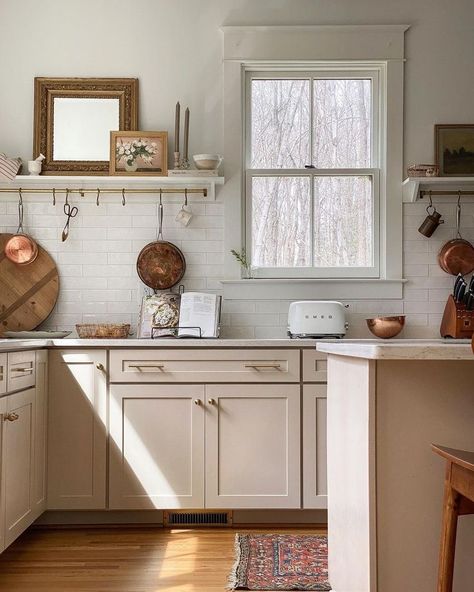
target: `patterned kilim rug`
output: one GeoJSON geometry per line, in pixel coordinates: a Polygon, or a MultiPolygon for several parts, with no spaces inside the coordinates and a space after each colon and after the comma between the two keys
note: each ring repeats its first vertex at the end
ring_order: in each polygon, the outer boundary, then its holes
{"type": "Polygon", "coordinates": [[[236,561],[229,579],[229,589],[289,591],[293,590],[308,591],[327,591],[331,590],[328,579],[327,537],[322,535],[251,534],[237,534],[235,542],[236,552],[236,561]]]}

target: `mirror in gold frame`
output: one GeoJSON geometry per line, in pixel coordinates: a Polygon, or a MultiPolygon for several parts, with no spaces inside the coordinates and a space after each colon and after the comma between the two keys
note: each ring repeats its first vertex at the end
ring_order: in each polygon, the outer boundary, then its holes
{"type": "Polygon", "coordinates": [[[43,163],[43,173],[53,175],[107,175],[109,171],[109,151],[110,131],[125,131],[138,129],[138,80],[133,78],[42,78],[35,78],[34,132],[33,155],[34,159],[41,153],[45,155],[43,163]]]}

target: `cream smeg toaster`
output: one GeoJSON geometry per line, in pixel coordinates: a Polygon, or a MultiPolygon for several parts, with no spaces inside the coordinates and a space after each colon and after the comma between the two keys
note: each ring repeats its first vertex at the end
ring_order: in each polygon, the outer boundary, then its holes
{"type": "Polygon", "coordinates": [[[297,301],[290,304],[288,316],[288,334],[290,338],[343,338],[348,327],[345,314],[345,307],[341,302],[333,301],[297,301]]]}

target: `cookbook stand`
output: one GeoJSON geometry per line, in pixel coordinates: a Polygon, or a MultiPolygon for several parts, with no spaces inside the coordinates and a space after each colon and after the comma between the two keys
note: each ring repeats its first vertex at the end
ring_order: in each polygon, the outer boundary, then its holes
{"type": "MultiPolygon", "coordinates": [[[[169,339],[167,338],[176,339],[204,339],[202,332],[202,328],[198,326],[175,326],[173,327],[152,327],[151,332],[151,339],[159,338],[160,339],[169,339]],[[199,335],[183,335],[179,336],[179,330],[199,330],[199,335]],[[166,331],[170,333],[166,335],[161,335],[155,336],[155,331],[166,331]]],[[[220,327],[218,327],[217,336],[215,337],[206,337],[209,339],[217,339],[219,334],[220,327]]]]}

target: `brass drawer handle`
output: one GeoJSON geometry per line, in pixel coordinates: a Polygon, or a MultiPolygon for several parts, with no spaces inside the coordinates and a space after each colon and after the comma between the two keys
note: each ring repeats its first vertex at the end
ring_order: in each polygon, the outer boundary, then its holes
{"type": "Polygon", "coordinates": [[[216,405],[216,400],[213,398],[212,398],[208,399],[209,406],[210,405],[216,405]]]}
{"type": "Polygon", "coordinates": [[[100,371],[104,372],[105,370],[105,368],[103,364],[101,363],[97,363],[96,366],[96,368],[100,371]]]}
{"type": "Polygon", "coordinates": [[[128,367],[131,368],[142,369],[140,368],[164,369],[164,364],[129,364],[128,367]]]}
{"type": "Polygon", "coordinates": [[[17,413],[13,412],[12,412],[4,415],[4,421],[8,421],[13,422],[19,419],[19,415],[17,413]]]}
{"type": "Polygon", "coordinates": [[[200,406],[202,402],[201,401],[200,399],[195,399],[194,402],[195,405],[200,406]]]}
{"type": "Polygon", "coordinates": [[[25,367],[27,368],[11,368],[10,371],[13,372],[20,372],[31,373],[33,372],[33,368],[29,367],[25,367]]]}
{"type": "Polygon", "coordinates": [[[277,363],[261,364],[254,363],[256,364],[245,364],[244,367],[247,368],[251,368],[256,370],[263,369],[273,369],[280,370],[281,368],[281,364],[277,363]]]}

